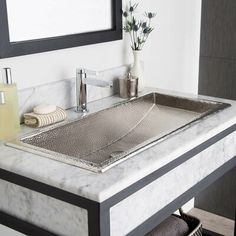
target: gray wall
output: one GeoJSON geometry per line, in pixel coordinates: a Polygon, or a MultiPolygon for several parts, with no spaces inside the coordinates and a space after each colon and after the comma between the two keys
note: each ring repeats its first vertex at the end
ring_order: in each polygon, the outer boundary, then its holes
{"type": "Polygon", "coordinates": [[[199,93],[201,94],[227,98],[236,99],[236,0],[202,0],[202,14],[201,35],[200,58],[199,83],[199,93]]]}
{"type": "MultiPolygon", "coordinates": [[[[236,100],[236,0],[202,0],[202,18],[201,35],[200,58],[199,81],[199,94],[232,99],[236,100]]],[[[235,218],[236,185],[236,168],[228,173],[203,192],[198,195],[195,200],[195,206],[204,210],[233,219],[235,218]]]]}
{"type": "Polygon", "coordinates": [[[228,173],[218,180],[204,191],[199,194],[195,199],[195,205],[196,207],[213,213],[219,215],[232,219],[234,219],[235,215],[235,209],[236,205],[235,201],[236,197],[236,168],[235,168],[228,173]]]}

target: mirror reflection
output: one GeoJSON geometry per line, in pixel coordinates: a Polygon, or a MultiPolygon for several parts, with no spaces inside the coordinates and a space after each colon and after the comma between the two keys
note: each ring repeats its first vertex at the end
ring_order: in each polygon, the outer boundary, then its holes
{"type": "Polygon", "coordinates": [[[10,42],[17,42],[24,41],[47,38],[62,36],[81,33],[85,33],[112,29],[113,24],[112,19],[112,0],[59,0],[39,0],[35,1],[29,0],[7,0],[7,8],[10,42]]]}

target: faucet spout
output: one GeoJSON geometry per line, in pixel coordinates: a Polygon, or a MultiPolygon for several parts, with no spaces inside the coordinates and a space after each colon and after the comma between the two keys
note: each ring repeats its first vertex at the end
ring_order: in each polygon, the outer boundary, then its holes
{"type": "Polygon", "coordinates": [[[99,75],[98,74],[96,71],[92,71],[81,68],[80,68],[76,70],[76,104],[75,111],[79,113],[86,113],[88,112],[87,105],[87,84],[89,85],[106,88],[111,88],[112,86],[112,84],[102,80],[97,79],[95,78],[99,75]]]}

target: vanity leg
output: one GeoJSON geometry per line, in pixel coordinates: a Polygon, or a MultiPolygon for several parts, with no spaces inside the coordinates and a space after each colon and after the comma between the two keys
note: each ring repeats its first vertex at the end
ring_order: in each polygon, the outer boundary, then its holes
{"type": "Polygon", "coordinates": [[[236,205],[235,207],[235,221],[234,232],[234,236],[236,236],[236,205]]]}

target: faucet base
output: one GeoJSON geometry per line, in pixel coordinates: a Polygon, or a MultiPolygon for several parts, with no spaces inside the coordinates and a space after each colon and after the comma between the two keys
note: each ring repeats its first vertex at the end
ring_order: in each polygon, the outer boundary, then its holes
{"type": "Polygon", "coordinates": [[[89,110],[87,108],[75,107],[74,110],[76,113],[80,113],[85,114],[89,112],[89,110]]]}

